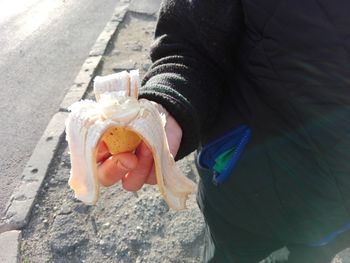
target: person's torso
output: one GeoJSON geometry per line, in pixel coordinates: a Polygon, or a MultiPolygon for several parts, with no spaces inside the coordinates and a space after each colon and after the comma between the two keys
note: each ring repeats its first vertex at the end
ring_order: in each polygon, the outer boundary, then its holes
{"type": "Polygon", "coordinates": [[[252,137],[229,182],[234,188],[252,195],[260,193],[260,199],[256,202],[263,204],[263,193],[268,189],[274,190],[277,211],[269,211],[272,217],[273,212],[282,211],[284,220],[298,227],[299,231],[308,229],[311,237],[323,226],[320,236],[331,229],[333,225],[341,225],[349,214],[350,204],[350,17],[350,2],[346,0],[327,1],[323,0],[310,1],[294,0],[283,1],[279,0],[264,1],[254,0],[242,0],[245,18],[246,30],[240,46],[238,66],[232,81],[232,92],[230,97],[235,108],[232,114],[240,114],[239,119],[225,114],[226,108],[222,112],[222,117],[217,123],[229,123],[232,117],[232,126],[245,121],[252,129],[252,137]],[[312,229],[315,219],[319,224],[312,229]]]}

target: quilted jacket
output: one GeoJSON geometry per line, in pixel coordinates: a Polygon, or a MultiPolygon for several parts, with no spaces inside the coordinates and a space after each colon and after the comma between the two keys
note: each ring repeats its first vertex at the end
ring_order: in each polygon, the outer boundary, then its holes
{"type": "Polygon", "coordinates": [[[316,241],[350,221],[350,18],[350,2],[346,0],[220,0],[166,0],[162,4],[151,54],[153,64],[143,81],[141,96],[162,103],[181,125],[184,133],[178,159],[240,124],[246,124],[253,130],[251,139],[227,182],[223,185],[214,189],[212,193],[223,200],[219,205],[220,213],[234,223],[266,235],[273,235],[280,239],[288,237],[292,242],[307,243],[316,241]],[[262,217],[258,220],[254,219],[254,211],[261,211],[262,217]],[[239,198],[244,198],[247,207],[240,206],[239,198]]]}

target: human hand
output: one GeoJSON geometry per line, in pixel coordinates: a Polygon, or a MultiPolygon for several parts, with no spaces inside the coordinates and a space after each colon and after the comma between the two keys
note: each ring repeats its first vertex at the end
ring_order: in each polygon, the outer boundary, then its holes
{"type": "MultiPolygon", "coordinates": [[[[157,184],[154,168],[154,164],[152,152],[144,142],[141,142],[134,153],[130,152],[120,153],[115,155],[111,155],[105,143],[101,141],[98,146],[97,156],[96,160],[99,164],[98,169],[98,177],[99,181],[102,185],[107,187],[112,185],[121,180],[124,189],[134,192],[138,191],[144,184],[157,184]]],[[[164,113],[166,117],[166,122],[165,131],[168,142],[170,153],[175,157],[180,145],[182,136],[182,129],[176,121],[163,107],[158,104],[156,104],[160,112],[164,113]]]]}

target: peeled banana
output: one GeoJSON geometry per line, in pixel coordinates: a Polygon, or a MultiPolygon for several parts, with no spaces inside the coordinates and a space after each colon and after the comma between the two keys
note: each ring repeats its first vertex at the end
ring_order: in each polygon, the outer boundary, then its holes
{"type": "Polygon", "coordinates": [[[138,100],[138,92],[140,85],[138,70],[123,72],[102,77],[95,77],[94,82],[94,90],[96,101],[84,100],[77,102],[70,106],[70,113],[66,121],[66,137],[70,151],[71,169],[69,184],[74,191],[77,198],[89,205],[95,204],[98,200],[100,187],[97,175],[98,164],[96,161],[97,147],[101,139],[105,142],[111,154],[116,154],[122,152],[131,152],[135,150],[141,141],[145,142],[152,152],[154,160],[156,177],[160,192],[169,206],[175,210],[185,209],[185,203],[189,194],[195,191],[195,184],[182,174],[181,170],[176,165],[173,157],[170,153],[164,128],[166,121],[165,116],[159,112],[156,104],[144,99],[138,100]]]}

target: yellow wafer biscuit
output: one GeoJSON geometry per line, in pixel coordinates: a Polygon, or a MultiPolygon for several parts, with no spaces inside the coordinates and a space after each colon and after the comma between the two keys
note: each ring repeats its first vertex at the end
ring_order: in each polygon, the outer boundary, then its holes
{"type": "Polygon", "coordinates": [[[138,146],[141,141],[141,139],[136,133],[129,130],[123,127],[112,127],[107,130],[104,134],[102,138],[103,142],[104,141],[108,148],[111,154],[117,154],[123,152],[130,152],[134,150],[138,146]]]}

